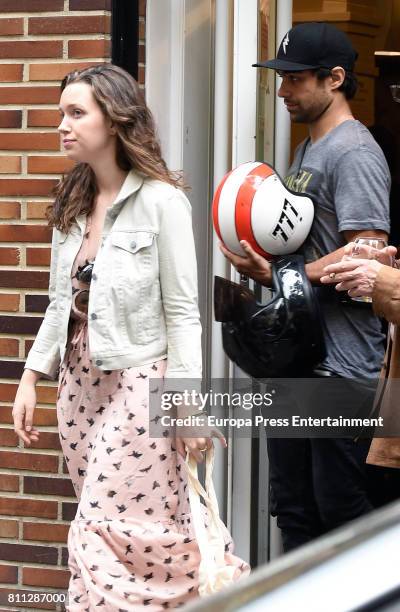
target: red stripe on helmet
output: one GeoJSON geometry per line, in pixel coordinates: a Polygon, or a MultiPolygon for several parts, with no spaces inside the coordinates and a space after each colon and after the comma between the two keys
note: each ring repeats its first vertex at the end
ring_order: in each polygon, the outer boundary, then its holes
{"type": "Polygon", "coordinates": [[[249,242],[250,246],[259,254],[264,257],[268,254],[260,246],[255,239],[251,222],[251,212],[253,199],[259,184],[269,176],[276,173],[271,167],[264,163],[262,163],[247,175],[237,194],[235,212],[235,222],[237,234],[240,240],[245,239],[249,242]]]}

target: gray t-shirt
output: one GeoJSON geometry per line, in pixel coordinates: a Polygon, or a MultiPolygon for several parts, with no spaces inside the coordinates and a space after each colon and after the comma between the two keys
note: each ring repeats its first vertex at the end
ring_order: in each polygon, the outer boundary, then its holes
{"type": "MultiPolygon", "coordinates": [[[[348,230],[372,229],[390,232],[389,209],[390,173],[382,151],[368,130],[359,121],[349,120],[344,122],[313,144],[308,140],[299,145],[285,181],[290,190],[307,193],[315,203],[315,215],[310,234],[300,251],[309,263],[345,245],[346,241],[341,232],[348,230]]],[[[370,309],[342,304],[334,287],[314,287],[321,307],[327,355],[323,365],[328,369],[342,376],[353,377],[365,377],[376,376],[381,368],[384,346],[384,336],[381,330],[381,324],[370,309]]]]}

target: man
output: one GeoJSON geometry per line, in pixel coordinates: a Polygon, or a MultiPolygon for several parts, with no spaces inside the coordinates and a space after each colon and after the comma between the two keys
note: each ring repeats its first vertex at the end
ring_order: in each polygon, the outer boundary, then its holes
{"type": "MultiPolygon", "coordinates": [[[[389,229],[389,201],[390,175],[383,153],[366,128],[353,118],[349,103],[358,88],[353,72],[357,55],[346,35],[331,25],[323,23],[306,23],[295,26],[287,33],[280,46],[276,59],[255,65],[276,70],[282,79],[278,94],[284,101],[292,121],[307,124],[310,137],[298,147],[286,180],[287,187],[311,196],[315,204],[315,215],[312,229],[301,251],[306,261],[306,274],[313,284],[321,307],[327,355],[319,370],[319,374],[353,379],[378,377],[383,356],[384,340],[380,324],[371,311],[354,304],[342,305],[334,290],[319,285],[324,267],[343,258],[345,244],[360,236],[375,236],[386,240],[389,229]]],[[[368,498],[365,459],[368,449],[367,441],[357,443],[350,439],[315,439],[268,439],[272,508],[282,532],[284,548],[287,551],[371,510],[372,505],[368,498]]],[[[245,257],[236,256],[221,245],[221,250],[238,271],[267,286],[271,283],[271,268],[269,263],[252,250],[249,244],[242,241],[245,257]]]]}

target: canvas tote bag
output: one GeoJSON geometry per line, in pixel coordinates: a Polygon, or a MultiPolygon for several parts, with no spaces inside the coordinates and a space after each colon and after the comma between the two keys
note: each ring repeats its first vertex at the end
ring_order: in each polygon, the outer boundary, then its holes
{"type": "Polygon", "coordinates": [[[239,576],[235,576],[238,566],[231,563],[225,558],[225,547],[224,534],[226,528],[219,515],[219,509],[212,478],[212,474],[214,462],[214,447],[206,451],[206,462],[205,489],[201,484],[198,478],[197,463],[193,457],[187,452],[186,463],[188,478],[188,489],[193,525],[201,556],[199,571],[199,595],[203,597],[218,592],[232,584],[242,577],[246,576],[247,572],[239,576]],[[205,526],[200,497],[204,500],[208,513],[208,527],[205,526]]]}

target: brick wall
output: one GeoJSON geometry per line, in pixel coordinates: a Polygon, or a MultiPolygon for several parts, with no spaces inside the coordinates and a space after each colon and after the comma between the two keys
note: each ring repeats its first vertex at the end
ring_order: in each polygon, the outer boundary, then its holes
{"type": "Polygon", "coordinates": [[[48,301],[47,297],[50,231],[44,218],[44,211],[50,199],[50,190],[60,175],[70,167],[70,162],[61,154],[59,137],[55,128],[58,124],[59,81],[69,70],[108,60],[110,53],[110,0],[0,0],[0,596],[0,610],[57,609],[53,603],[21,603],[7,607],[6,594],[30,591],[61,592],[68,584],[66,540],[69,522],[73,518],[76,506],[72,487],[60,452],[54,405],[56,390],[54,384],[42,381],[38,387],[38,404],[35,414],[35,423],[42,431],[39,442],[26,449],[17,440],[12,428],[12,404],[25,357],[39,326],[48,301]]]}

